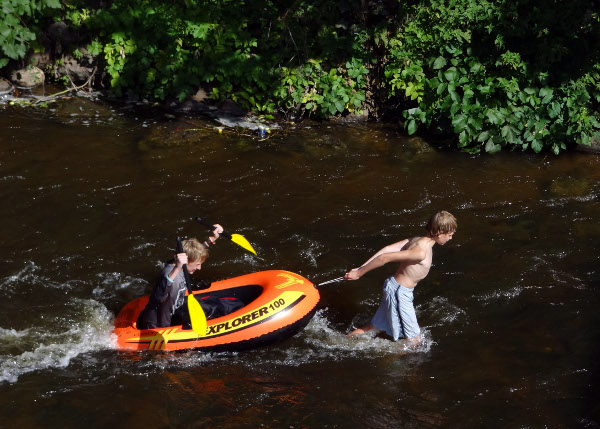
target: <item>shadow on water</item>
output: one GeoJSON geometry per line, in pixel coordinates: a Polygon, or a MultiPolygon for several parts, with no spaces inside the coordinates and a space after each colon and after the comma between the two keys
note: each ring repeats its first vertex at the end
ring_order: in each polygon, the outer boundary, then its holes
{"type": "Polygon", "coordinates": [[[342,125],[330,123],[283,124],[267,139],[227,128],[219,134],[216,123],[197,118],[164,118],[81,99],[58,103],[52,112],[0,106],[0,193],[3,197],[0,278],[0,417],[19,427],[351,427],[596,427],[600,425],[599,393],[599,276],[598,264],[600,172],[596,156],[568,153],[559,157],[507,154],[490,157],[438,152],[419,139],[408,139],[388,125],[342,125]],[[202,237],[207,232],[190,220],[200,214],[248,237],[260,256],[249,255],[230,243],[220,242],[201,271],[202,279],[215,280],[272,268],[292,270],[318,283],[339,276],[388,243],[419,233],[431,213],[445,208],[457,216],[460,226],[453,242],[435,250],[433,270],[415,291],[416,312],[427,339],[418,349],[407,351],[384,336],[347,339],[345,333],[369,320],[379,303],[382,281],[394,270],[390,265],[355,281],[322,286],[318,313],[303,332],[283,343],[243,353],[122,353],[114,350],[110,333],[114,316],[129,300],[149,292],[160,262],[172,256],[175,235],[202,237]]]}

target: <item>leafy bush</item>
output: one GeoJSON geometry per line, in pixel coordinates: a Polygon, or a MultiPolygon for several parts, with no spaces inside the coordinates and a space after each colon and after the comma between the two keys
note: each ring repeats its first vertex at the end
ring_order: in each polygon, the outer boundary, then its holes
{"type": "Polygon", "coordinates": [[[369,108],[369,113],[391,112],[402,119],[410,135],[420,130],[452,136],[457,149],[470,152],[509,150],[560,151],[573,144],[589,144],[591,137],[599,137],[598,107],[600,102],[600,16],[589,0],[558,1],[524,0],[517,2],[506,0],[395,0],[300,0],[292,3],[278,0],[169,0],[121,0],[105,1],[73,0],[59,4],[58,0],[3,0],[0,15],[1,68],[11,59],[23,58],[38,29],[35,20],[45,12],[54,11],[54,18],[68,21],[86,41],[89,52],[101,56],[109,87],[116,95],[164,100],[173,97],[183,101],[202,87],[215,100],[232,99],[245,108],[260,113],[279,112],[323,118],[369,108]]]}
{"type": "MultiPolygon", "coordinates": [[[[337,63],[329,64],[328,70],[322,66],[328,61],[307,58],[295,67],[281,66],[282,55],[281,44],[294,40],[290,23],[293,19],[279,20],[279,12],[271,2],[246,4],[238,2],[189,1],[172,3],[149,0],[127,1],[117,0],[87,20],[86,25],[98,37],[89,49],[98,52],[100,44],[112,90],[118,95],[141,96],[157,99],[173,97],[183,100],[196,92],[200,86],[210,89],[211,98],[218,100],[229,98],[246,108],[259,112],[296,109],[317,116],[324,117],[360,107],[363,100],[366,70],[358,60],[353,58],[345,62],[345,67],[337,67],[337,63]],[[255,28],[256,24],[273,26],[274,22],[278,26],[271,35],[264,36],[255,28]]],[[[298,16],[304,19],[306,11],[300,11],[298,16]]]]}
{"type": "Polygon", "coordinates": [[[279,99],[287,110],[291,109],[297,111],[304,109],[309,112],[316,112],[318,116],[326,117],[347,111],[353,112],[361,107],[365,99],[364,89],[365,83],[365,76],[368,72],[359,60],[353,58],[345,64],[345,70],[331,69],[327,72],[321,68],[320,61],[310,59],[305,66],[292,69],[282,68],[279,84],[275,89],[274,95],[279,99]]]}
{"type": "Polygon", "coordinates": [[[61,6],[59,0],[2,0],[0,4],[0,44],[1,48],[0,57],[0,69],[6,66],[10,59],[17,60],[25,57],[29,48],[31,42],[36,41],[36,34],[39,30],[36,25],[37,19],[50,9],[59,9],[61,6]]]}
{"type": "Polygon", "coordinates": [[[597,116],[597,107],[600,102],[598,56],[599,17],[586,9],[588,2],[571,1],[567,12],[562,4],[550,5],[544,2],[479,1],[458,0],[454,1],[431,1],[428,7],[422,4],[413,7],[411,21],[396,34],[394,43],[390,43],[391,60],[387,65],[388,84],[392,92],[402,90],[416,105],[403,111],[408,132],[413,135],[421,124],[428,129],[457,135],[457,147],[474,153],[482,150],[493,153],[503,148],[539,151],[549,149],[556,153],[567,147],[567,143],[589,144],[590,137],[599,135],[600,125],[597,116]],[[582,40],[590,42],[590,55],[582,61],[578,46],[582,40]]]}

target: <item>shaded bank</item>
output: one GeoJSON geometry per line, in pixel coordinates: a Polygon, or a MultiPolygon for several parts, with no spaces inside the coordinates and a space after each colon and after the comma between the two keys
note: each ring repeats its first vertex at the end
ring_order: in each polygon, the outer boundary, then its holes
{"type": "MultiPolygon", "coordinates": [[[[467,0],[452,2],[340,1],[301,1],[291,4],[268,0],[247,3],[192,0],[173,4],[152,0],[79,3],[60,6],[56,1],[32,2],[46,7],[23,12],[26,20],[10,23],[0,34],[26,34],[45,47],[49,55],[30,58],[38,66],[48,58],[50,71],[69,85],[95,84],[120,96],[154,100],[205,98],[218,102],[228,99],[254,114],[281,114],[289,119],[320,118],[365,112],[371,119],[392,118],[413,135],[416,131],[445,135],[459,150],[471,152],[508,150],[557,152],[579,145],[589,145],[600,129],[598,106],[600,98],[600,20],[595,1],[583,0],[571,1],[567,9],[562,2],[531,0],[517,4],[508,1],[475,3],[467,0]]],[[[3,53],[14,60],[25,57],[29,45],[6,40],[3,53]]],[[[7,65],[8,58],[0,58],[0,65],[7,65]]]]}

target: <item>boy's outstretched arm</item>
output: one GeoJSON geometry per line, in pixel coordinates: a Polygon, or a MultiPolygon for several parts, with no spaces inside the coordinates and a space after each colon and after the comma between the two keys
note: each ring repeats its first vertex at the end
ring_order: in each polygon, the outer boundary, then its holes
{"type": "MultiPolygon", "coordinates": [[[[416,246],[411,249],[387,252],[382,252],[385,248],[376,254],[363,265],[348,272],[344,277],[348,280],[356,280],[358,279],[371,270],[378,268],[390,262],[407,262],[413,264],[419,263],[426,258],[426,251],[419,246],[416,246]]],[[[386,248],[390,248],[396,245],[391,245],[386,248]]]]}
{"type": "Polygon", "coordinates": [[[364,266],[371,262],[374,259],[380,255],[388,253],[398,252],[402,250],[402,249],[406,244],[406,243],[410,240],[406,239],[389,245],[383,248],[376,253],[369,259],[363,264],[360,266],[364,266]]]}

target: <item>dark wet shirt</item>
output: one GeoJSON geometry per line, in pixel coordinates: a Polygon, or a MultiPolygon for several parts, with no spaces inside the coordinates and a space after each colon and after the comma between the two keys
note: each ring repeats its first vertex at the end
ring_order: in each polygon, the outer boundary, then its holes
{"type": "Polygon", "coordinates": [[[172,283],[166,278],[172,271],[175,265],[169,262],[162,270],[156,282],[149,300],[138,321],[138,328],[145,329],[171,326],[171,321],[173,314],[185,301],[186,285],[184,275],[182,271],[177,274],[172,283]]]}

